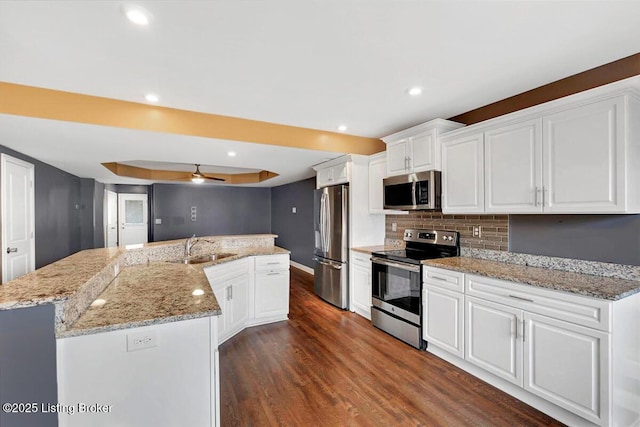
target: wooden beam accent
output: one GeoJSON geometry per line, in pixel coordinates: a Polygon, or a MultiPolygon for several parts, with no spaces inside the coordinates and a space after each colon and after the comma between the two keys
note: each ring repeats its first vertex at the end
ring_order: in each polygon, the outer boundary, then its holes
{"type": "MultiPolygon", "coordinates": [[[[102,163],[102,165],[118,176],[157,181],[167,181],[190,182],[192,177],[192,172],[161,170],[150,169],[122,164],[115,162],[102,163]]],[[[279,175],[270,171],[263,170],[258,172],[233,174],[204,173],[205,176],[224,179],[224,184],[242,184],[259,183],[279,175]]]]}
{"type": "Polygon", "coordinates": [[[640,52],[628,57],[588,70],[508,98],[464,113],[450,118],[450,120],[469,125],[547,102],[627,78],[640,75],[640,52]]]}
{"type": "Polygon", "coordinates": [[[122,128],[177,134],[306,149],[343,153],[348,153],[368,155],[385,150],[385,144],[378,139],[361,137],[344,134],[232,117],[157,106],[29,86],[0,82],[0,114],[5,114],[122,128]]]}

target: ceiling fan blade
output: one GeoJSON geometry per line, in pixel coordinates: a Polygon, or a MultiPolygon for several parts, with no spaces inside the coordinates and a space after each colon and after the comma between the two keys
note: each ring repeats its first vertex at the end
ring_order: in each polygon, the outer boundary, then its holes
{"type": "Polygon", "coordinates": [[[201,175],[206,179],[216,181],[225,182],[226,180],[222,178],[214,177],[205,175],[201,175]]]}

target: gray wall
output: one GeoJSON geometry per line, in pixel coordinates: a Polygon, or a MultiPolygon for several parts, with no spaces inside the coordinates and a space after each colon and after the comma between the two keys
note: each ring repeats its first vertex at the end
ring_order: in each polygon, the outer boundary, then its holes
{"type": "Polygon", "coordinates": [[[35,219],[36,269],[65,257],[80,250],[80,178],[37,160],[0,145],[1,152],[31,163],[35,165],[35,219]]]}
{"type": "Polygon", "coordinates": [[[276,240],[276,244],[291,251],[291,259],[303,265],[313,268],[312,260],[314,247],[313,216],[313,199],[315,187],[315,178],[304,180],[272,188],[271,206],[272,232],[279,236],[276,240]],[[292,207],[296,207],[298,213],[292,214],[292,207]]]}
{"type": "Polygon", "coordinates": [[[511,252],[562,257],[569,258],[634,265],[640,265],[640,215],[509,215],[509,248],[511,252]]]}
{"type": "Polygon", "coordinates": [[[42,414],[40,404],[57,404],[56,353],[56,344],[54,330],[54,306],[50,304],[45,306],[0,311],[0,403],[23,403],[34,402],[38,404],[38,413],[17,414],[0,411],[0,426],[7,427],[41,426],[43,427],[58,426],[56,413],[42,414]]]}
{"type": "Polygon", "coordinates": [[[271,189],[267,188],[230,187],[208,185],[198,186],[186,184],[154,184],[152,188],[153,198],[153,210],[155,217],[162,220],[162,224],[153,226],[154,239],[158,241],[184,238],[195,234],[199,236],[212,235],[265,233],[271,233],[271,189]],[[197,206],[197,222],[191,222],[191,206],[197,206]]]}

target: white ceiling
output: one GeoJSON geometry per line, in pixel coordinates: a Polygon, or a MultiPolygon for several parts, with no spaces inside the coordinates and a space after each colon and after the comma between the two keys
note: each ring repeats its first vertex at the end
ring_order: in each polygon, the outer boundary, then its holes
{"type": "MultiPolygon", "coordinates": [[[[164,106],[332,131],[343,122],[349,127],[347,133],[377,138],[436,117],[447,118],[640,51],[640,1],[544,1],[302,0],[137,1],[155,17],[149,27],[136,27],[123,18],[120,1],[4,1],[0,1],[0,81],[10,82],[139,102],[148,91],[158,93],[164,106]],[[412,85],[424,86],[424,94],[412,99],[405,91],[412,85]]],[[[281,176],[258,185],[278,185],[313,175],[309,165],[340,154],[127,130],[0,115],[0,143],[82,177],[92,177],[104,182],[131,182],[102,169],[101,162],[136,160],[210,164],[272,170],[281,176]],[[225,157],[229,148],[239,153],[234,159],[225,157]]]]}

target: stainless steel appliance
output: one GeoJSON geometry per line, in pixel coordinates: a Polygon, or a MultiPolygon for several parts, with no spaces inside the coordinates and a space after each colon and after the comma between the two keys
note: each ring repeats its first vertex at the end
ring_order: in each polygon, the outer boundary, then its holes
{"type": "Polygon", "coordinates": [[[348,185],[337,185],[315,190],[314,211],[315,246],[314,253],[314,290],[316,294],[328,302],[342,309],[348,309],[348,268],[347,264],[349,243],[348,238],[348,195],[349,189],[348,185]]]}
{"type": "Polygon", "coordinates": [[[406,229],[404,235],[405,249],[376,252],[372,252],[372,305],[371,316],[373,325],[417,348],[422,349],[426,348],[426,343],[422,338],[422,273],[421,264],[423,260],[437,258],[455,256],[459,256],[458,232],[439,230],[412,230],[406,229]]]}
{"type": "Polygon", "coordinates": [[[384,194],[384,208],[388,209],[405,210],[441,210],[441,172],[437,171],[426,171],[422,172],[390,177],[383,180],[384,194]]]}

